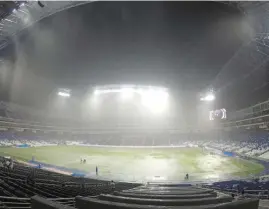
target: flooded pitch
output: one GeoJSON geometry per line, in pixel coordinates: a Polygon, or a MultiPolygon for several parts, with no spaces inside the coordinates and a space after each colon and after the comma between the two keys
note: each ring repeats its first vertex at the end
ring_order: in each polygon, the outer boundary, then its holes
{"type": "Polygon", "coordinates": [[[29,160],[34,156],[37,161],[79,170],[86,172],[88,176],[93,178],[109,179],[125,181],[136,181],[141,182],[157,180],[178,181],[183,181],[187,172],[190,176],[190,180],[194,181],[202,180],[222,179],[226,177],[245,177],[249,175],[257,174],[263,170],[263,166],[253,162],[231,157],[227,157],[220,155],[213,155],[206,151],[200,148],[132,148],[92,147],[70,146],[57,146],[53,147],[41,147],[21,149],[13,148],[1,148],[0,151],[7,153],[13,156],[29,160]],[[80,159],[86,159],[86,164],[81,164],[80,159]],[[95,171],[96,165],[98,168],[98,176],[95,171]]]}

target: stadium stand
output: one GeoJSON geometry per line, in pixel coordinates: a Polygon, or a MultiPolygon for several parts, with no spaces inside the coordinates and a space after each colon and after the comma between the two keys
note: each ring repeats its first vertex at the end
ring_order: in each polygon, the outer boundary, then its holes
{"type": "MultiPolygon", "coordinates": [[[[57,173],[34,167],[30,167],[15,161],[12,169],[5,165],[5,159],[2,159],[0,173],[0,186],[1,192],[0,196],[1,208],[50,208],[53,204],[57,209],[66,206],[81,208],[168,208],[172,207],[183,208],[258,208],[258,199],[265,201],[268,197],[269,181],[267,176],[255,177],[244,180],[231,180],[202,184],[198,187],[192,186],[171,187],[171,185],[147,185],[132,189],[139,185],[128,183],[116,183],[115,189],[109,181],[75,177],[57,173]]],[[[172,133],[168,131],[160,133],[152,129],[150,134],[145,133],[137,125],[134,133],[131,125],[122,131],[121,127],[103,126],[98,132],[92,135],[92,126],[85,131],[80,132],[69,124],[56,122],[52,120],[42,120],[34,112],[35,118],[30,111],[26,114],[24,108],[13,104],[11,109],[8,103],[0,103],[1,114],[0,123],[0,146],[29,147],[67,145],[94,146],[162,146],[207,147],[237,154],[244,158],[254,158],[258,160],[267,160],[269,149],[268,130],[256,127],[248,129],[242,127],[252,127],[251,124],[257,122],[255,117],[261,118],[264,124],[266,112],[261,108],[256,107],[248,109],[248,117],[244,117],[244,121],[231,120],[224,125],[224,129],[207,132],[195,131],[186,133],[181,131],[172,133]],[[120,131],[109,132],[110,128],[120,131]]],[[[265,168],[263,174],[269,174],[268,162],[264,161],[265,168]]],[[[266,208],[267,202],[263,202],[262,208],[266,208]]]]}
{"type": "MultiPolygon", "coordinates": [[[[116,182],[115,188],[109,181],[76,177],[61,174],[25,165],[15,161],[12,169],[5,165],[6,158],[2,158],[0,165],[0,186],[1,192],[0,197],[1,207],[17,209],[36,208],[59,208],[65,207],[88,208],[168,208],[172,207],[185,208],[258,208],[259,199],[268,199],[268,177],[253,178],[249,180],[230,180],[197,186],[179,185],[175,188],[170,185],[158,185],[150,184],[142,186],[136,184],[116,182]],[[241,194],[244,189],[244,195],[241,194]]],[[[29,122],[33,117],[23,113],[23,108],[19,107],[21,113],[17,113],[16,106],[12,104],[12,108],[7,108],[8,104],[2,102],[0,125],[0,146],[27,147],[71,145],[91,146],[95,145],[116,146],[165,146],[210,147],[238,154],[245,157],[265,158],[269,150],[268,131],[261,129],[241,129],[219,130],[208,132],[191,132],[187,133],[181,132],[169,133],[169,132],[148,134],[141,131],[126,133],[119,132],[113,133],[103,131],[94,134],[76,131],[71,126],[57,126],[55,122],[42,121],[35,117],[35,122],[29,122]],[[65,134],[59,134],[63,129],[65,130],[65,134]],[[170,140],[162,140],[167,137],[170,140]]],[[[268,173],[268,165],[263,173],[268,173]]],[[[231,128],[234,123],[230,123],[231,128]]]]}
{"type": "Polygon", "coordinates": [[[207,144],[211,144],[211,146],[221,148],[222,150],[231,151],[235,151],[240,154],[243,154],[249,156],[259,156],[269,151],[269,143],[268,141],[269,137],[269,133],[266,131],[249,131],[243,130],[245,131],[241,131],[229,132],[230,136],[228,136],[224,138],[220,138],[216,140],[209,141],[207,144]]]}
{"type": "Polygon", "coordinates": [[[39,134],[29,131],[19,131],[15,130],[0,130],[0,146],[21,146],[26,145],[31,147],[46,146],[54,146],[59,144],[88,146],[93,145],[104,145],[127,146],[201,146],[207,146],[216,147],[219,149],[249,156],[261,157],[266,159],[269,151],[269,141],[268,143],[269,133],[265,131],[248,131],[222,132],[222,136],[218,138],[208,135],[203,136],[200,133],[201,138],[196,137],[194,134],[186,134],[182,133],[174,134],[152,134],[147,137],[145,133],[142,138],[141,134],[139,134],[130,138],[128,135],[118,134],[103,134],[101,133],[97,135],[74,133],[62,136],[58,135],[53,136],[50,134],[45,133],[39,134]],[[162,139],[169,137],[169,140],[164,140],[162,139]]]}
{"type": "Polygon", "coordinates": [[[196,186],[180,185],[174,187],[159,185],[150,184],[150,185],[139,187],[133,189],[125,190],[121,192],[115,192],[111,194],[100,195],[96,197],[76,197],[76,207],[80,209],[93,208],[168,208],[173,206],[177,206],[177,208],[246,208],[258,208],[259,201],[257,199],[238,201],[229,195],[218,193],[212,190],[195,187],[196,186]]]}
{"type": "MultiPolygon", "coordinates": [[[[1,167],[0,172],[0,200],[3,208],[30,208],[30,200],[29,198],[35,195],[46,198],[53,198],[53,200],[62,203],[60,204],[74,205],[74,196],[94,196],[103,193],[105,194],[120,190],[137,186],[137,184],[119,183],[116,184],[116,189],[110,182],[91,179],[73,177],[40,169],[26,166],[20,163],[14,162],[14,166],[12,168],[8,167],[1,167]]],[[[1,158],[2,165],[5,164],[5,158],[1,158]]]]}
{"type": "Polygon", "coordinates": [[[236,195],[244,195],[244,197],[254,197],[262,199],[269,199],[269,181],[268,177],[263,177],[252,180],[232,180],[228,181],[216,182],[211,184],[203,185],[203,187],[208,188],[210,188],[215,190],[219,190],[224,192],[236,195]]]}
{"type": "Polygon", "coordinates": [[[153,184],[148,184],[140,187],[138,184],[116,183],[115,187],[109,182],[83,178],[77,178],[51,172],[36,168],[32,168],[15,162],[13,169],[3,167],[0,171],[0,182],[1,194],[0,198],[3,208],[33,208],[51,208],[47,205],[53,205],[57,208],[72,206],[79,208],[141,208],[148,208],[169,206],[178,206],[182,207],[189,206],[192,208],[223,208],[234,208],[234,204],[238,207],[247,204],[244,208],[258,208],[258,200],[255,199],[242,201],[238,201],[232,197],[212,189],[205,189],[201,187],[192,186],[188,184],[184,185],[170,186],[166,184],[161,185],[153,184]]]}

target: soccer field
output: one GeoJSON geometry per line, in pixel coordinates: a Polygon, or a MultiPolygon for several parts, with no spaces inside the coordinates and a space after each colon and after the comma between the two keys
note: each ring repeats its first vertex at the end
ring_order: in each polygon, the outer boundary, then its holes
{"type": "Polygon", "coordinates": [[[34,156],[36,161],[69,168],[77,169],[85,172],[90,176],[95,176],[95,169],[98,165],[99,173],[98,178],[107,178],[116,180],[135,181],[166,180],[183,180],[186,173],[190,173],[190,180],[202,180],[215,178],[220,179],[228,176],[239,177],[244,177],[250,174],[258,174],[265,168],[257,163],[237,158],[228,157],[217,155],[212,155],[204,151],[200,148],[126,148],[100,147],[64,146],[53,146],[51,147],[13,148],[2,147],[0,150],[0,155],[12,156],[20,160],[29,161],[34,156]],[[80,164],[80,158],[86,159],[86,164],[80,164]]]}

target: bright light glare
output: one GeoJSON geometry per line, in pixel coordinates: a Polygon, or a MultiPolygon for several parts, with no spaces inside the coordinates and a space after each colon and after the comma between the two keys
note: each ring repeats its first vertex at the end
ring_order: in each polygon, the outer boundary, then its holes
{"type": "Polygon", "coordinates": [[[103,94],[115,93],[120,95],[121,99],[126,100],[134,99],[135,94],[139,95],[141,100],[140,100],[142,105],[147,108],[150,112],[155,114],[164,112],[167,109],[169,101],[168,103],[169,94],[167,90],[167,89],[161,87],[141,86],[131,86],[126,85],[124,86],[113,88],[114,87],[103,88],[99,88],[95,89],[93,93],[94,97],[98,97],[103,94]]]}
{"type": "Polygon", "coordinates": [[[94,95],[99,95],[100,93],[100,92],[97,88],[94,92],[94,95]]]}
{"type": "Polygon", "coordinates": [[[211,101],[215,100],[215,96],[211,94],[212,95],[207,95],[205,98],[206,101],[211,101]]]}
{"type": "Polygon", "coordinates": [[[58,95],[64,97],[70,97],[70,93],[64,92],[60,92],[62,91],[58,92],[58,95]]]}
{"type": "Polygon", "coordinates": [[[215,96],[213,94],[209,94],[206,96],[201,98],[200,100],[203,101],[211,101],[215,100],[215,96]]]}
{"type": "Polygon", "coordinates": [[[133,97],[134,92],[132,88],[122,88],[121,91],[121,95],[123,99],[129,99],[133,97]]]}
{"type": "Polygon", "coordinates": [[[149,109],[152,113],[160,113],[164,111],[167,108],[168,104],[168,99],[169,95],[168,92],[160,90],[151,90],[145,91],[142,93],[142,105],[143,105],[149,109]]]}
{"type": "Polygon", "coordinates": [[[158,87],[159,88],[151,87],[144,87],[144,88],[136,86],[121,86],[123,87],[115,88],[99,88],[95,89],[93,93],[96,95],[100,94],[117,93],[124,93],[128,94],[135,93],[142,94],[146,91],[153,91],[166,92],[166,90],[167,89],[158,87]]]}

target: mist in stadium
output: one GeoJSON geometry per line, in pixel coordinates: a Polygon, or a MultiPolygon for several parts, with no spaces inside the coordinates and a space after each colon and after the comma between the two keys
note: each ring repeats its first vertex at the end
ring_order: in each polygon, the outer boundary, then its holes
{"type": "Polygon", "coordinates": [[[198,209],[220,208],[227,209],[269,209],[269,33],[269,5],[267,1],[227,2],[220,1],[196,2],[179,1],[150,2],[60,1],[2,1],[0,5],[0,209],[49,209],[53,208],[104,209],[151,209],[155,208],[198,209]]]}

